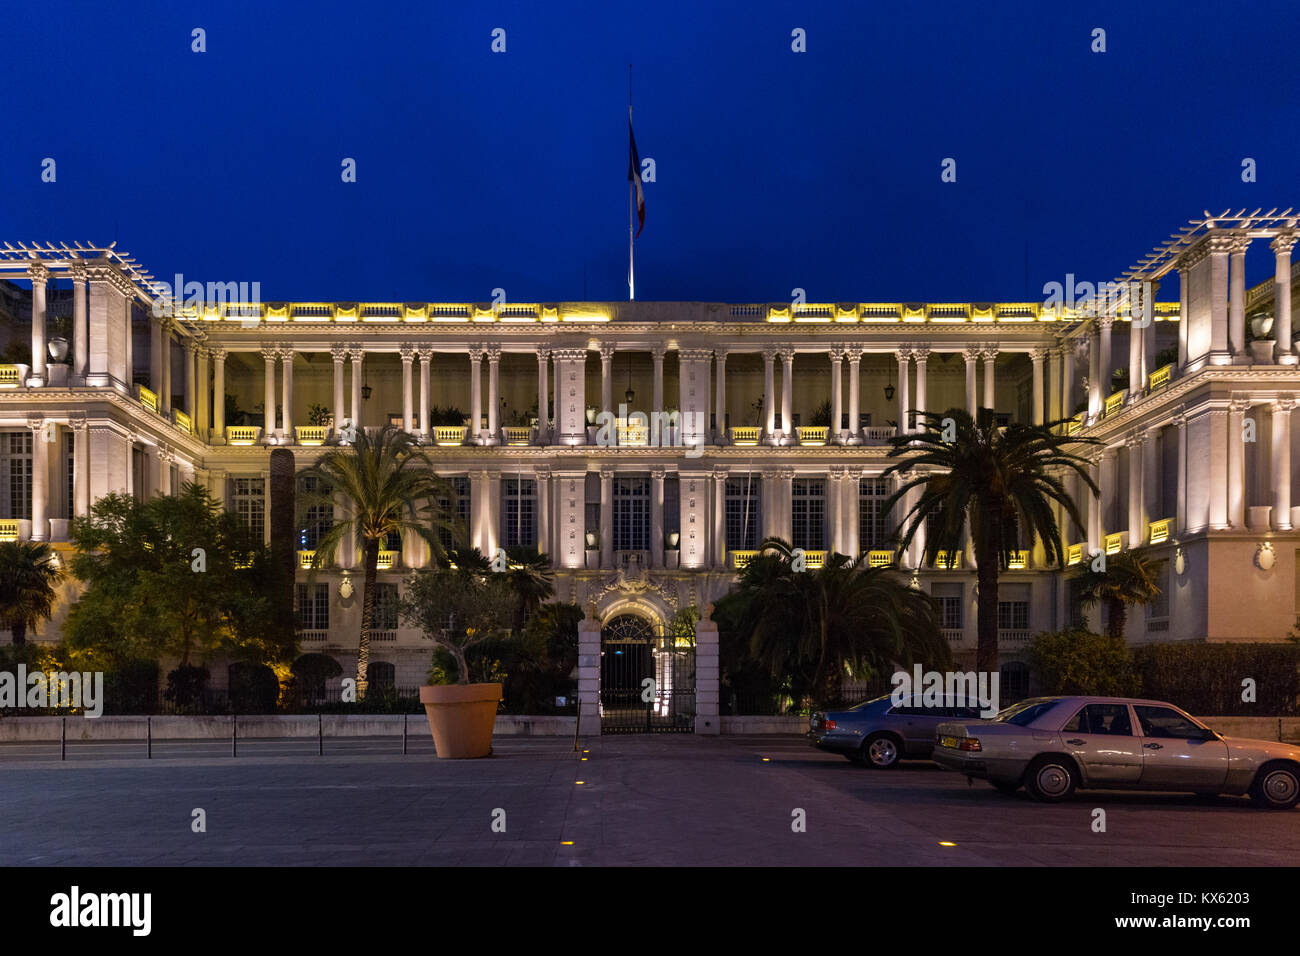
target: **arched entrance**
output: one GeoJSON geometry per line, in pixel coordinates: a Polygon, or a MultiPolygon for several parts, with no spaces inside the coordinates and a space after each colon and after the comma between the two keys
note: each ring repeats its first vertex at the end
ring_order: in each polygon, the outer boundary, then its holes
{"type": "Polygon", "coordinates": [[[625,613],[609,618],[601,629],[600,708],[602,734],[631,733],[691,733],[694,729],[695,703],[694,645],[665,636],[662,627],[639,615],[625,613]]]}

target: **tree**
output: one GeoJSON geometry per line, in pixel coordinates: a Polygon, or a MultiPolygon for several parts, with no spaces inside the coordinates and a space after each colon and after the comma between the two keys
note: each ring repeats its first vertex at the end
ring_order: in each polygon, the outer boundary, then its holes
{"type": "Polygon", "coordinates": [[[815,704],[833,700],[846,672],[864,676],[918,661],[929,667],[947,664],[951,656],[938,628],[935,607],[929,596],[908,586],[889,568],[869,567],[865,556],[857,561],[837,553],[828,555],[820,569],[798,571],[789,543],[769,537],[741,572],[738,584],[722,614],[748,633],[750,655],[774,677],[788,677],[791,696],[811,696],[815,704]]]}
{"type": "Polygon", "coordinates": [[[10,628],[14,645],[24,645],[27,631],[36,627],[40,621],[49,619],[52,613],[56,586],[64,578],[64,571],[49,546],[45,542],[14,541],[0,543],[0,623],[10,628]]]}
{"type": "Polygon", "coordinates": [[[70,610],[64,629],[65,640],[72,649],[98,650],[114,661],[175,656],[182,667],[219,651],[258,661],[284,661],[293,651],[267,623],[274,611],[268,583],[273,577],[268,554],[261,541],[236,516],[223,511],[202,486],[187,482],[176,496],[158,496],[142,502],[129,495],[110,494],[97,500],[88,515],[73,519],[70,533],[77,552],[70,563],[73,574],[87,587],[70,610]]]}
{"type": "Polygon", "coordinates": [[[953,408],[942,414],[918,412],[918,431],[893,436],[890,457],[903,459],[881,475],[916,473],[902,483],[884,506],[891,509],[917,489],[921,492],[901,521],[899,551],[907,549],[922,526],[926,527],[923,561],[933,563],[940,551],[961,552],[964,529],[969,529],[977,569],[978,603],[977,671],[998,672],[998,577],[1020,546],[1020,531],[1042,541],[1049,561],[1065,566],[1065,550],[1053,505],[1061,507],[1076,527],[1083,523],[1074,500],[1065,489],[1062,476],[1073,470],[1096,496],[1100,493],[1083,458],[1064,450],[1067,444],[1098,444],[1096,440],[1055,433],[1062,420],[1040,426],[1020,424],[997,426],[993,409],[981,408],[974,419],[965,410],[953,408]]]}
{"type": "Polygon", "coordinates": [[[439,504],[440,499],[454,500],[454,492],[433,473],[433,464],[411,435],[391,425],[374,434],[358,428],[354,445],[329,450],[313,465],[300,472],[299,478],[315,478],[315,488],[299,495],[300,514],[313,507],[329,507],[342,502],[345,516],[318,540],[312,565],[313,570],[333,561],[340,545],[351,538],[361,548],[364,574],[363,606],[357,663],[357,697],[363,700],[368,686],[369,635],[373,621],[379,551],[390,535],[419,537],[429,546],[436,562],[444,554],[438,531],[444,529],[459,535],[459,524],[453,515],[439,504]]]}
{"type": "Polygon", "coordinates": [[[1153,602],[1163,591],[1157,579],[1166,563],[1165,559],[1150,559],[1142,548],[1136,548],[1101,557],[1101,567],[1095,570],[1091,564],[1077,577],[1080,582],[1079,601],[1086,609],[1102,603],[1108,610],[1107,635],[1123,639],[1128,606],[1144,606],[1153,602]]]}
{"type": "Polygon", "coordinates": [[[458,684],[470,683],[470,670],[466,654],[467,650],[488,641],[501,639],[509,635],[519,614],[520,598],[504,575],[476,570],[431,568],[417,570],[407,579],[405,593],[399,604],[401,616],[406,623],[420,628],[426,637],[450,654],[455,661],[458,684]]]}
{"type": "Polygon", "coordinates": [[[1132,656],[1123,641],[1111,635],[1100,635],[1081,629],[1072,629],[1061,632],[1037,634],[1027,650],[1029,664],[1038,682],[1038,693],[1049,695],[1132,696],[1139,692],[1141,682],[1135,670],[1132,656]]]}

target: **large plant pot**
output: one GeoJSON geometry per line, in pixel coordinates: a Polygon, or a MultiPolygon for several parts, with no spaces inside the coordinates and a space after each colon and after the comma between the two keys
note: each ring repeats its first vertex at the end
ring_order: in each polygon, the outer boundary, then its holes
{"type": "Polygon", "coordinates": [[[424,706],[439,758],[456,759],[487,757],[491,753],[493,732],[498,703],[502,698],[502,685],[498,683],[423,686],[419,688],[420,701],[424,706]]]}

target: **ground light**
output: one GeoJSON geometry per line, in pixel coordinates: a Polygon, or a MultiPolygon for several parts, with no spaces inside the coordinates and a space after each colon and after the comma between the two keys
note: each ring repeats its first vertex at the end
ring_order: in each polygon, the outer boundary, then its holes
{"type": "Polygon", "coordinates": [[[940,841],[939,844],[940,846],[951,847],[955,847],[956,845],[955,843],[946,841],[940,841]]]}

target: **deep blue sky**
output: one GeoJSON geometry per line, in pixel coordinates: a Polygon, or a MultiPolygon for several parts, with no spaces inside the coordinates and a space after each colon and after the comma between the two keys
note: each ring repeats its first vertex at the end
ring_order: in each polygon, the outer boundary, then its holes
{"type": "MultiPolygon", "coordinates": [[[[951,301],[1037,299],[1046,280],[1111,278],[1203,208],[1300,206],[1299,15],[1294,2],[1044,3],[733,2],[450,3],[266,2],[72,2],[7,4],[0,39],[0,64],[11,109],[0,149],[0,239],[118,241],[158,275],[217,281],[261,281],[264,300],[487,301],[498,286],[515,302],[583,298],[602,299],[626,298],[627,64],[634,63],[635,124],[640,153],[659,164],[637,253],[638,299],[784,300],[797,285],[814,301],[951,301]],[[190,29],[206,28],[208,53],[190,53],[190,29]],[[342,157],[358,160],[358,183],[340,182],[342,157]],[[1108,53],[1089,52],[1092,28],[1106,28],[1108,53]],[[940,183],[942,158],[957,159],[958,183],[940,183]],[[40,161],[56,158],[58,183],[40,182],[40,161]],[[1240,161],[1257,160],[1258,183],[1241,183],[1240,161]],[[507,53],[490,52],[492,28],[507,30],[507,53]],[[808,53],[790,52],[793,28],[807,30],[808,53]]],[[[1272,272],[1262,245],[1249,263],[1252,282],[1272,272]]]]}

